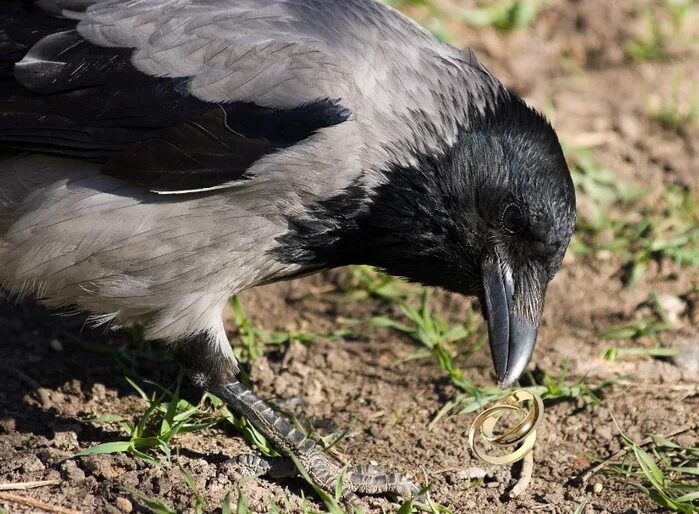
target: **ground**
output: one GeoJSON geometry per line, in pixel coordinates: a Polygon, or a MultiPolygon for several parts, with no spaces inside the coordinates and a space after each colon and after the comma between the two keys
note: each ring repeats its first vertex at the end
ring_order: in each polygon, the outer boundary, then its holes
{"type": "MultiPolygon", "coordinates": [[[[483,27],[472,27],[474,2],[445,0],[437,2],[391,2],[458,46],[472,46],[488,69],[550,117],[565,145],[578,188],[579,209],[578,235],[549,291],[537,348],[530,366],[534,380],[559,382],[546,388],[546,410],[534,451],[535,464],[531,486],[517,499],[507,496],[521,468],[492,467],[476,461],[467,448],[467,432],[476,412],[457,413],[473,392],[491,393],[494,381],[477,306],[470,301],[433,291],[428,305],[462,332],[455,340],[419,338],[384,325],[397,322],[411,326],[400,303],[417,306],[420,294],[416,286],[405,290],[393,281],[380,288],[381,278],[361,269],[346,269],[245,292],[240,298],[248,317],[241,331],[248,341],[276,340],[276,344],[250,345],[257,358],[241,343],[232,310],[229,322],[232,343],[240,350],[255,391],[325,434],[350,428],[338,450],[352,462],[375,461],[387,469],[403,472],[430,486],[430,498],[455,513],[534,512],[639,513],[668,511],[668,504],[637,486],[654,487],[632,456],[617,455],[605,469],[582,482],[581,477],[598,462],[628,445],[619,430],[640,444],[649,434],[671,435],[680,449],[658,440],[645,448],[670,480],[688,485],[673,497],[697,492],[698,449],[699,431],[699,214],[699,122],[699,14],[691,1],[499,1],[491,4],[512,6],[511,18],[494,11],[478,11],[483,27]],[[442,350],[454,358],[451,378],[432,356],[442,350]],[[668,459],[680,455],[686,472],[670,474],[668,459]],[[459,404],[455,411],[432,422],[450,400],[459,404]]],[[[303,479],[242,478],[230,457],[255,451],[227,420],[168,440],[169,460],[156,448],[142,450],[157,463],[128,452],[75,456],[78,451],[108,442],[129,440],[114,416],[138,422],[148,405],[125,379],[128,375],[149,394],[159,389],[148,380],[172,389],[179,371],[159,350],[140,342],[137,333],[89,328],[83,316],[51,313],[29,301],[17,305],[0,295],[0,484],[54,479],[54,484],[10,493],[82,512],[167,512],[221,511],[227,493],[234,510],[240,493],[250,512],[323,510],[322,503],[303,479]]],[[[399,504],[384,498],[368,498],[364,512],[394,512],[399,504]]],[[[40,512],[0,496],[0,512],[40,512]]],[[[222,415],[219,408],[201,406],[194,415],[199,421],[222,415]]],[[[196,405],[201,394],[183,383],[181,396],[196,405]]],[[[673,508],[689,513],[699,505],[690,499],[673,508]]]]}

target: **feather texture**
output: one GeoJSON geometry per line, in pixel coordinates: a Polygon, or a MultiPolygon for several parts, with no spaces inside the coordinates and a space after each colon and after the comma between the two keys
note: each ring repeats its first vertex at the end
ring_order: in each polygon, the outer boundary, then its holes
{"type": "MultiPolygon", "coordinates": [[[[307,271],[309,265],[281,260],[277,249],[312,205],[352,188],[361,203],[386,179],[385,170],[414,161],[417,153],[440,154],[474,118],[492,108],[504,90],[471,55],[442,44],[406,17],[371,0],[42,0],[36,4],[17,1],[0,4],[0,146],[23,153],[0,161],[0,277],[5,287],[16,292],[37,292],[52,305],[74,304],[119,323],[148,322],[150,336],[174,340],[186,334],[220,329],[220,311],[229,295],[254,285],[307,271]],[[188,193],[174,197],[155,193],[188,193]]],[[[322,238],[325,228],[318,224],[316,237],[322,238]]]]}

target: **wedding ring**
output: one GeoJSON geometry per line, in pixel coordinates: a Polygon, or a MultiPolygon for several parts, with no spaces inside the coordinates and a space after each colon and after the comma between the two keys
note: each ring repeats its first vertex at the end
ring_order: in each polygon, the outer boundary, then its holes
{"type": "Polygon", "coordinates": [[[486,462],[497,465],[511,464],[525,457],[533,447],[537,436],[536,428],[543,417],[543,402],[539,396],[529,390],[518,390],[509,394],[493,406],[487,409],[477,416],[469,429],[469,445],[471,449],[478,458],[486,462]],[[507,413],[513,413],[522,417],[513,428],[502,434],[495,435],[495,427],[502,416],[507,413]],[[519,445],[514,451],[501,455],[495,455],[487,453],[476,443],[476,433],[486,442],[494,446],[499,447],[519,445]],[[523,407],[526,402],[530,402],[530,407],[528,411],[523,407]]]}

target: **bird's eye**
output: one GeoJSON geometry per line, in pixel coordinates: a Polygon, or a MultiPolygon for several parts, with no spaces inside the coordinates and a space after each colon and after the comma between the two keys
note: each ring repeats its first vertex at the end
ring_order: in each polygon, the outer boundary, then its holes
{"type": "Polygon", "coordinates": [[[506,229],[511,232],[514,233],[519,231],[523,228],[525,220],[521,209],[517,205],[511,204],[506,207],[506,208],[503,214],[503,223],[506,229]]]}

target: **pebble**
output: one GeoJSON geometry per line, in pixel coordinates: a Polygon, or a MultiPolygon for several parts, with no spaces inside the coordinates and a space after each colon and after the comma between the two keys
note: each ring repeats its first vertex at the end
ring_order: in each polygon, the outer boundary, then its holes
{"type": "Polygon", "coordinates": [[[457,477],[461,480],[484,478],[488,476],[492,475],[492,473],[480,467],[474,467],[476,466],[460,470],[457,473],[457,477]]]}
{"type": "Polygon", "coordinates": [[[680,351],[673,359],[673,363],[679,368],[689,372],[699,372],[699,341],[694,341],[688,339],[676,342],[674,346],[680,351]]]}
{"type": "Polygon", "coordinates": [[[82,469],[78,467],[75,461],[69,460],[64,462],[61,466],[61,474],[64,479],[72,482],[81,481],[85,479],[85,473],[82,469]]]}
{"type": "Polygon", "coordinates": [[[102,401],[106,399],[107,393],[106,387],[100,383],[96,383],[92,386],[91,393],[92,400],[97,401],[102,401]]]}
{"type": "Polygon", "coordinates": [[[683,300],[676,296],[668,294],[661,294],[657,296],[657,301],[660,307],[663,311],[668,323],[675,328],[681,325],[681,321],[680,319],[687,309],[687,306],[683,300]]]}
{"type": "Polygon", "coordinates": [[[115,501],[116,507],[122,512],[127,514],[133,512],[133,506],[131,502],[127,498],[121,497],[117,497],[115,501]]]}
{"type": "Polygon", "coordinates": [[[45,466],[37,457],[33,455],[28,455],[23,461],[20,466],[21,472],[26,474],[45,470],[45,466]]]}
{"type": "Polygon", "coordinates": [[[122,472],[114,467],[112,464],[113,460],[110,455],[98,455],[90,455],[82,460],[83,465],[89,473],[99,478],[109,479],[113,479],[119,476],[122,472]]]}
{"type": "Polygon", "coordinates": [[[53,439],[51,443],[54,447],[63,450],[67,451],[71,451],[79,449],[78,437],[75,431],[56,431],[53,439]]]}

